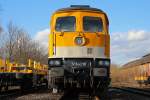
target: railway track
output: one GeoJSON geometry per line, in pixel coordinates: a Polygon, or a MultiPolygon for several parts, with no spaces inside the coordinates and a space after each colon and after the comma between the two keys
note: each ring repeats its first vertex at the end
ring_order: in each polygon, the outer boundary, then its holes
{"type": "MultiPolygon", "coordinates": [[[[0,94],[0,100],[7,99],[5,100],[9,100],[7,98],[15,97],[19,98],[16,100],[26,100],[26,98],[30,98],[30,100],[39,100],[40,97],[40,100],[46,100],[44,99],[49,100],[102,100],[96,97],[90,96],[90,94],[84,91],[80,91],[80,92],[77,90],[70,90],[65,93],[51,93],[50,90],[41,89],[40,91],[40,89],[34,90],[34,89],[26,91],[27,92],[23,93],[19,90],[17,88],[16,90],[12,90],[6,93],[0,94]]],[[[140,96],[140,95],[144,97],[149,96],[150,96],[150,94],[148,90],[143,90],[135,88],[127,87],[111,87],[110,90],[112,89],[114,89],[114,91],[120,90],[122,91],[121,94],[125,95],[132,94],[136,96],[140,96]]],[[[113,93],[110,91],[109,91],[109,93],[113,93]]],[[[123,99],[118,99],[121,100],[125,100],[123,99]]],[[[112,95],[116,95],[118,94],[114,94],[112,95]]],[[[113,98],[110,99],[113,100],[113,98]]]]}
{"type": "MultiPolygon", "coordinates": [[[[31,89],[25,92],[20,91],[22,90],[17,89],[16,90],[12,90],[10,91],[4,92],[1,94],[0,95],[0,100],[10,100],[11,97],[25,97],[29,98],[27,97],[31,98],[29,97],[33,98],[34,100],[38,98],[42,99],[41,100],[45,100],[41,98],[43,98],[43,96],[44,96],[42,92],[43,91],[47,92],[49,96],[48,97],[47,96],[48,100],[100,100],[98,99],[94,99],[94,97],[90,96],[88,93],[76,91],[77,90],[70,90],[64,93],[51,93],[50,90],[45,90],[44,89],[40,91],[41,90],[35,90],[31,89]],[[37,93],[41,94],[41,96],[37,96],[35,95],[36,93],[39,94],[37,93]],[[32,97],[31,96],[32,94],[32,97]]],[[[24,100],[26,99],[22,99],[20,100],[24,100]]]]}
{"type": "Polygon", "coordinates": [[[63,94],[61,98],[59,99],[62,100],[101,100],[97,97],[92,95],[87,92],[88,90],[87,91],[85,90],[81,91],[83,90],[76,89],[78,90],[74,89],[73,90],[69,90],[64,93],[63,94]]]}
{"type": "Polygon", "coordinates": [[[149,97],[150,95],[150,91],[148,90],[141,89],[130,87],[113,87],[114,89],[118,89],[124,91],[136,94],[149,97]]]}
{"type": "MultiPolygon", "coordinates": [[[[80,92],[76,90],[70,90],[64,93],[53,93],[49,90],[42,89],[40,90],[32,90],[28,91],[25,93],[20,92],[20,90],[18,91],[19,90],[14,90],[10,92],[6,95],[7,94],[1,94],[0,100],[12,100],[14,99],[7,99],[8,97],[11,98],[13,97],[16,98],[15,100],[28,100],[26,99],[31,100],[102,100],[100,99],[99,98],[90,96],[89,93],[88,93],[84,91],[80,91],[80,92]]],[[[109,95],[111,99],[106,99],[109,100],[117,100],[115,99],[122,100],[128,100],[131,96],[132,100],[150,100],[149,97],[150,95],[149,91],[145,90],[137,89],[138,88],[124,87],[111,87],[109,90],[109,95]],[[149,98],[147,99],[144,98],[149,98]]]]}
{"type": "Polygon", "coordinates": [[[17,96],[21,95],[21,90],[19,89],[13,89],[15,90],[11,90],[5,91],[0,93],[0,100],[2,100],[12,96],[17,96]]]}
{"type": "Polygon", "coordinates": [[[94,100],[96,99],[88,94],[81,93],[80,95],[79,93],[79,99],[77,100],[94,100]]]}
{"type": "Polygon", "coordinates": [[[0,100],[2,100],[12,97],[16,97],[24,95],[29,94],[36,92],[37,92],[42,89],[45,89],[45,85],[42,85],[35,88],[33,88],[26,90],[22,91],[19,87],[19,89],[14,89],[1,92],[0,93],[0,100]]]}
{"type": "Polygon", "coordinates": [[[51,99],[54,100],[95,100],[95,99],[90,97],[88,94],[82,93],[83,94],[79,94],[75,96],[75,95],[70,96],[72,95],[68,96],[70,95],[66,96],[68,95],[64,96],[63,94],[50,94],[51,99]]]}
{"type": "MultiPolygon", "coordinates": [[[[51,100],[104,100],[102,99],[101,99],[97,96],[95,96],[91,94],[88,92],[90,90],[86,90],[74,89],[70,89],[72,90],[68,90],[65,92],[61,93],[61,96],[60,93],[53,93],[49,94],[52,95],[49,97],[55,98],[51,100]]],[[[107,100],[109,100],[108,98],[107,100]]]]}

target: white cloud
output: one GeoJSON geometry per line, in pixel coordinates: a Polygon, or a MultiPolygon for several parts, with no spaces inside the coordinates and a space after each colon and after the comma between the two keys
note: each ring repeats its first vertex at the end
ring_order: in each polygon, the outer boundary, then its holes
{"type": "Polygon", "coordinates": [[[119,64],[123,64],[134,59],[136,59],[143,56],[144,55],[148,53],[150,53],[150,47],[148,46],[150,43],[150,32],[147,32],[143,30],[138,30],[136,31],[120,32],[115,33],[111,34],[111,52],[112,62],[118,63],[119,64]]]}
{"type": "Polygon", "coordinates": [[[141,30],[139,31],[129,31],[128,34],[128,40],[133,41],[137,41],[146,39],[146,37],[147,33],[145,31],[141,30]]]}
{"type": "Polygon", "coordinates": [[[45,29],[43,30],[42,30],[38,32],[37,33],[35,37],[33,38],[38,41],[39,41],[39,42],[43,47],[48,48],[48,35],[50,31],[48,30],[50,29],[45,29]]]}

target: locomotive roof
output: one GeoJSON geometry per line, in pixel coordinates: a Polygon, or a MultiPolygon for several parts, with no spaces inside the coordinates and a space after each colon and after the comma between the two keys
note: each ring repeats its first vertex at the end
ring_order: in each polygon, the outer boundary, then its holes
{"type": "Polygon", "coordinates": [[[56,12],[66,11],[79,10],[84,10],[82,11],[86,10],[87,12],[87,10],[92,11],[97,11],[103,13],[105,12],[100,9],[94,8],[93,8],[87,5],[71,5],[70,7],[58,9],[56,12]]]}
{"type": "Polygon", "coordinates": [[[70,7],[58,9],[55,13],[61,12],[72,11],[80,10],[85,11],[93,11],[103,13],[105,15],[107,22],[108,25],[109,23],[108,18],[106,14],[103,10],[97,8],[93,8],[88,5],[71,5],[70,7]]]}

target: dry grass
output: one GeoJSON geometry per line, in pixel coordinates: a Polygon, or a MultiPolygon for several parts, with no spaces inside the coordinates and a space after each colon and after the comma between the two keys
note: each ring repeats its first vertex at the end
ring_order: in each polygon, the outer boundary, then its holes
{"type": "Polygon", "coordinates": [[[111,80],[112,78],[111,85],[114,86],[130,86],[134,87],[137,86],[135,87],[140,86],[138,84],[134,79],[134,78],[138,73],[135,68],[128,68],[126,69],[119,66],[115,64],[112,64],[111,67],[111,80]]]}

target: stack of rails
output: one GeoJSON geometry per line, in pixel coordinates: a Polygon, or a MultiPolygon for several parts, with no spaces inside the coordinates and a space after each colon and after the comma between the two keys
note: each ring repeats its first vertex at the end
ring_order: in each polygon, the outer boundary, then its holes
{"type": "Polygon", "coordinates": [[[6,90],[8,90],[8,87],[11,86],[20,86],[20,88],[24,90],[25,89],[27,89],[38,86],[44,83],[46,83],[47,86],[47,80],[48,66],[46,65],[40,64],[40,62],[37,62],[30,59],[28,60],[28,64],[24,65],[26,64],[19,64],[15,62],[11,62],[8,60],[0,59],[0,91],[3,87],[6,90]]]}

